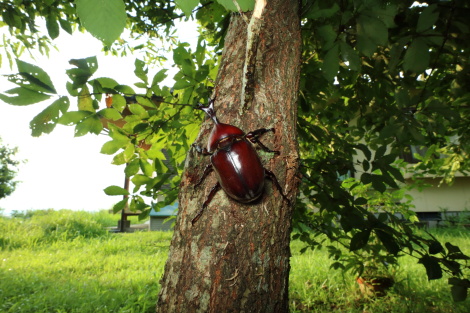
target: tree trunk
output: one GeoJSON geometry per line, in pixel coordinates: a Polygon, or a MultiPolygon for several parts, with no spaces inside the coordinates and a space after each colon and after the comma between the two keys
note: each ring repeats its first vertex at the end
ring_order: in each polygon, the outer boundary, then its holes
{"type": "MultiPolygon", "coordinates": [[[[241,204],[229,198],[222,189],[217,193],[198,221],[192,226],[191,221],[201,207],[216,180],[215,174],[210,174],[202,185],[194,187],[210,160],[192,150],[188,154],[179,197],[179,211],[157,305],[157,312],[167,313],[174,312],[288,312],[288,283],[290,250],[289,246],[293,206],[298,188],[298,150],[296,136],[297,97],[299,81],[301,39],[297,0],[269,0],[264,10],[258,40],[254,40],[253,66],[248,66],[248,74],[243,74],[247,42],[247,23],[239,14],[233,14],[227,35],[215,90],[215,106],[220,122],[235,125],[246,132],[262,128],[275,128],[276,134],[268,133],[260,139],[269,149],[281,151],[279,155],[258,150],[264,166],[275,173],[284,192],[291,201],[290,206],[271,182],[267,180],[262,198],[254,204],[241,204]],[[241,90],[248,96],[241,101],[241,90]],[[247,82],[244,89],[243,75],[247,82]]],[[[206,120],[196,141],[204,147],[213,125],[210,120],[206,120]]]]}

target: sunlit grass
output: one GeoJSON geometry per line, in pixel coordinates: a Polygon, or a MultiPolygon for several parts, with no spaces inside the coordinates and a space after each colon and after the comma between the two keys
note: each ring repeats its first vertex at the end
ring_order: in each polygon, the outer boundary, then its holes
{"type": "MultiPolygon", "coordinates": [[[[116,225],[117,218],[105,212],[96,213],[74,212],[63,210],[14,219],[0,217],[0,312],[154,312],[159,288],[159,281],[162,277],[171,237],[170,232],[139,232],[128,234],[109,234],[104,228],[116,225]]],[[[458,304],[452,301],[446,278],[428,283],[424,267],[411,257],[400,258],[400,266],[395,274],[396,285],[383,298],[367,298],[361,295],[353,275],[329,268],[331,263],[326,250],[309,250],[301,255],[299,251],[304,245],[296,240],[292,245],[291,272],[289,286],[291,312],[454,312],[463,313],[469,312],[470,300],[458,304]]],[[[470,253],[470,231],[463,229],[445,229],[432,232],[442,242],[448,241],[458,246],[466,253],[470,253]]]]}
{"type": "Polygon", "coordinates": [[[162,275],[171,234],[162,232],[141,232],[130,234],[114,234],[108,237],[89,239],[81,238],[66,242],[55,242],[49,246],[3,251],[0,267],[0,311],[5,312],[153,312],[159,287],[158,282],[162,275]]]}

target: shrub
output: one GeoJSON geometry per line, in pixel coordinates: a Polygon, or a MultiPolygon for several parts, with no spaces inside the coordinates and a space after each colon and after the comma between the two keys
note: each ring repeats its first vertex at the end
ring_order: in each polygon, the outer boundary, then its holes
{"type": "Polygon", "coordinates": [[[23,247],[33,247],[39,244],[56,242],[57,241],[70,241],[76,238],[93,238],[107,235],[107,231],[105,227],[112,223],[114,219],[109,213],[105,212],[96,213],[81,211],[61,210],[57,211],[51,210],[36,210],[38,211],[14,212],[11,218],[0,216],[0,249],[13,249],[23,247]]]}

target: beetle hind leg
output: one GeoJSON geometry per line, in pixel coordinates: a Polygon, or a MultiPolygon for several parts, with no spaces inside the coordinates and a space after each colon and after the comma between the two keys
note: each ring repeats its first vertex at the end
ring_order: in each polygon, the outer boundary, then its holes
{"type": "Polygon", "coordinates": [[[277,178],[273,172],[267,169],[265,169],[266,177],[270,179],[276,187],[285,201],[290,205],[291,203],[290,201],[284,193],[277,179],[277,178]]]}
{"type": "Polygon", "coordinates": [[[191,224],[194,225],[202,215],[204,211],[204,210],[209,204],[212,200],[214,196],[221,188],[221,186],[219,182],[217,182],[211,190],[206,200],[203,204],[201,208],[197,213],[195,217],[191,220],[191,224]]]}

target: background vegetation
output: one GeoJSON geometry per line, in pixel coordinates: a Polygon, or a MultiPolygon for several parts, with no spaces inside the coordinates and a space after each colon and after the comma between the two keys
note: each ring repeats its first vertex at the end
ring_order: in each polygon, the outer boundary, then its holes
{"type": "MultiPolygon", "coordinates": [[[[447,277],[455,300],[464,300],[470,287],[467,271],[469,257],[450,241],[442,242],[409,226],[416,218],[405,192],[407,187],[420,188],[419,176],[438,177],[442,183],[451,184],[456,173],[468,174],[470,169],[470,112],[468,102],[470,98],[470,45],[469,2],[464,0],[440,1],[385,1],[379,0],[329,1],[303,0],[301,12],[303,49],[299,96],[298,137],[302,162],[302,183],[295,216],[296,238],[317,249],[330,249],[328,255],[337,262],[335,266],[362,274],[365,261],[372,259],[397,263],[403,254],[412,254],[424,268],[430,280],[447,277]],[[411,146],[427,151],[422,155],[413,155],[419,162],[411,165],[403,159],[411,153],[411,146]],[[414,173],[415,183],[406,186],[403,173],[407,171],[414,173]]],[[[75,127],[76,136],[106,132],[110,138],[100,152],[114,156],[112,163],[122,165],[136,187],[129,192],[115,186],[106,189],[109,195],[130,194],[128,198],[117,203],[114,208],[118,211],[128,203],[131,208],[148,213],[151,207],[141,196],[166,197],[153,206],[157,208],[175,201],[186,155],[195,137],[201,119],[188,104],[204,102],[212,93],[229,21],[237,9],[226,7],[227,1],[155,1],[151,7],[146,0],[106,0],[107,7],[114,10],[98,10],[92,1],[29,1],[12,0],[0,2],[3,25],[12,35],[4,39],[4,53],[12,66],[16,63],[18,73],[8,77],[17,87],[0,94],[1,100],[12,105],[29,105],[48,100],[47,107],[31,121],[32,135],[37,136],[51,132],[58,123],[75,127]],[[70,61],[67,86],[69,95],[58,94],[47,72],[38,66],[14,59],[27,49],[39,49],[46,53],[61,30],[72,34],[74,29],[87,30],[103,41],[105,51],[123,56],[136,49],[147,51],[146,60],[135,60],[136,84],[127,87],[110,77],[94,77],[98,64],[95,57],[70,61]],[[195,49],[173,37],[174,20],[187,17],[198,21],[200,35],[195,49]],[[172,86],[162,86],[167,70],[163,68],[150,76],[149,66],[159,66],[166,48],[173,52],[173,65],[178,69],[172,86]],[[124,27],[135,37],[143,38],[146,44],[118,38],[124,27]],[[102,118],[112,121],[125,120],[126,126],[103,129],[102,118]],[[35,27],[36,19],[45,20],[47,30],[42,33],[35,27]]],[[[253,0],[239,1],[253,5],[253,0]]]]}
{"type": "Polygon", "coordinates": [[[2,140],[0,137],[0,199],[5,197],[11,194],[15,189],[18,182],[15,179],[17,172],[17,167],[20,163],[20,161],[15,159],[15,155],[17,152],[17,148],[11,148],[2,144],[2,140]]]}
{"type": "MultiPolygon", "coordinates": [[[[96,213],[46,210],[14,214],[12,218],[0,217],[0,312],[77,312],[154,312],[159,286],[171,239],[171,232],[141,232],[122,234],[109,233],[103,227],[116,225],[117,216],[104,211],[96,213]]],[[[353,275],[329,268],[333,262],[328,260],[328,251],[324,249],[309,250],[304,253],[299,252],[305,245],[296,240],[292,245],[290,285],[290,312],[330,312],[336,310],[342,312],[389,312],[392,306],[394,312],[468,312],[468,301],[454,304],[444,281],[427,281],[425,270],[411,258],[402,258],[393,271],[397,283],[384,298],[367,298],[360,293],[353,275]]],[[[432,232],[439,240],[452,242],[466,251],[470,251],[470,232],[463,228],[441,228],[432,232]]]]}

